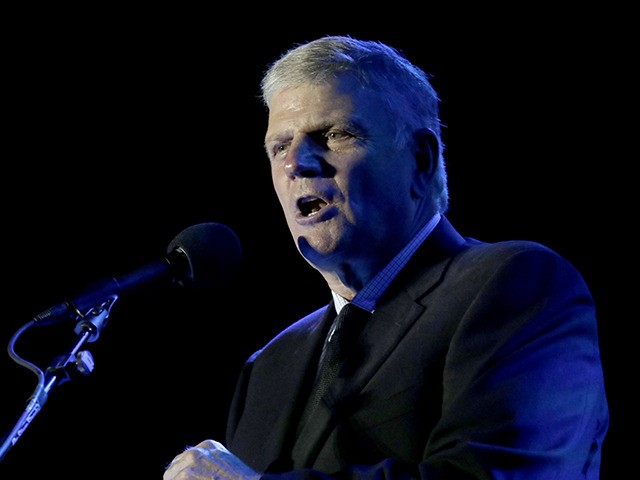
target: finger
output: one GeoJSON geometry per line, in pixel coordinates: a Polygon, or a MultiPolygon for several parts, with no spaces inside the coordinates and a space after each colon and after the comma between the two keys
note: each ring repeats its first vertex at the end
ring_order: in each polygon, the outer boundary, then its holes
{"type": "Polygon", "coordinates": [[[207,450],[212,451],[216,451],[224,453],[230,453],[228,449],[221,443],[217,441],[211,439],[207,439],[197,444],[194,448],[198,448],[207,450]]]}
{"type": "Polygon", "coordinates": [[[183,452],[175,456],[173,460],[167,464],[164,471],[163,480],[170,480],[175,478],[178,473],[182,470],[181,464],[184,463],[185,453],[194,447],[186,446],[183,450],[183,452]]]}

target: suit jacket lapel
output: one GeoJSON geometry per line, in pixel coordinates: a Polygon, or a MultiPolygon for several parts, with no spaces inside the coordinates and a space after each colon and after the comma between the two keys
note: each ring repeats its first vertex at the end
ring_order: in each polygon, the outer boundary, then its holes
{"type": "Polygon", "coordinates": [[[295,467],[311,466],[320,449],[331,432],[341,411],[348,410],[351,403],[384,361],[423,309],[406,299],[396,301],[382,312],[376,312],[368,321],[355,346],[345,360],[345,367],[341,371],[340,375],[328,389],[315,410],[301,430],[292,450],[292,457],[295,467]],[[399,321],[394,321],[395,316],[399,313],[399,321]]]}
{"type": "Polygon", "coordinates": [[[275,471],[280,470],[279,464],[286,464],[290,462],[289,452],[294,441],[298,415],[306,400],[312,378],[309,378],[309,372],[315,371],[312,363],[318,361],[317,355],[319,352],[327,330],[334,317],[335,310],[330,303],[325,311],[319,313],[320,317],[308,325],[306,330],[300,334],[306,337],[306,341],[300,341],[299,335],[287,340],[293,344],[278,350],[287,356],[273,359],[269,362],[269,374],[261,377],[267,378],[272,382],[274,378],[278,379],[279,386],[274,389],[272,384],[263,387],[272,394],[259,400],[264,403],[264,411],[277,413],[271,420],[264,418],[261,427],[265,433],[252,438],[264,438],[263,444],[259,447],[264,453],[263,458],[277,458],[271,462],[271,466],[265,466],[266,470],[275,471]],[[290,355],[292,351],[297,351],[296,357],[293,362],[290,355]],[[293,397],[286,396],[292,392],[299,392],[293,397]],[[278,392],[282,392],[284,396],[272,395],[278,392]]]}

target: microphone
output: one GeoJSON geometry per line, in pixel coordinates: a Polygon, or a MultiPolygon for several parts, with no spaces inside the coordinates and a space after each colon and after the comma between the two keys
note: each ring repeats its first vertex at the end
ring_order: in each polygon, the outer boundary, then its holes
{"type": "Polygon", "coordinates": [[[188,227],[181,232],[168,244],[166,257],[150,263],[122,276],[109,278],[98,281],[69,300],[53,306],[33,317],[33,322],[38,325],[48,325],[67,320],[77,320],[83,318],[88,311],[111,298],[116,298],[121,294],[130,293],[162,284],[176,284],[183,287],[209,288],[218,284],[230,275],[241,262],[241,245],[235,233],[225,225],[217,223],[200,223],[188,227]]]}

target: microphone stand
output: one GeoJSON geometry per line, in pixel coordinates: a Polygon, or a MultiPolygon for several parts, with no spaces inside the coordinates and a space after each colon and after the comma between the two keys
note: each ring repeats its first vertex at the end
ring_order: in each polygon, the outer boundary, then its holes
{"type": "MultiPolygon", "coordinates": [[[[4,458],[9,449],[14,446],[46,402],[50,391],[56,386],[71,380],[73,371],[86,375],[93,371],[94,363],[91,353],[81,349],[86,342],[95,342],[108,321],[111,308],[118,296],[114,295],[106,301],[88,311],[76,325],[74,331],[78,336],[76,341],[66,353],[55,358],[51,365],[47,368],[44,374],[37,368],[39,379],[38,386],[30,397],[25,410],[12,429],[5,438],[0,448],[0,461],[4,458]]],[[[15,334],[9,345],[13,345],[18,335],[37,323],[32,320],[15,334]]]]}

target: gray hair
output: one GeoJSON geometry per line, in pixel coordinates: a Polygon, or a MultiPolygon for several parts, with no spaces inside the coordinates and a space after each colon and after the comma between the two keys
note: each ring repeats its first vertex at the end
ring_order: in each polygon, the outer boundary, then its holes
{"type": "Polygon", "coordinates": [[[261,81],[261,99],[268,109],[274,94],[283,89],[308,84],[322,84],[343,75],[349,75],[360,83],[363,87],[380,94],[389,112],[398,119],[396,126],[396,142],[403,141],[411,134],[419,129],[428,128],[434,132],[440,146],[438,159],[434,170],[432,196],[433,205],[442,213],[448,208],[448,191],[445,164],[443,155],[444,145],[441,138],[441,126],[439,116],[439,98],[426,73],[412,63],[397,49],[376,41],[357,40],[349,36],[325,36],[312,41],[294,46],[268,67],[261,81]]]}

